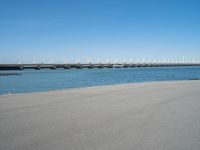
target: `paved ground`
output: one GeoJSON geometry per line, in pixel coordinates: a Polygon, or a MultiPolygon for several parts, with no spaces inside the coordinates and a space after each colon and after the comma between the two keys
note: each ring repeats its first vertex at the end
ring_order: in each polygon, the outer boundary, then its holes
{"type": "Polygon", "coordinates": [[[0,96],[0,150],[200,150],[200,81],[176,81],[174,82],[158,82],[146,83],[128,84],[109,86],[94,87],[78,89],[38,93],[22,94],[0,96]]]}

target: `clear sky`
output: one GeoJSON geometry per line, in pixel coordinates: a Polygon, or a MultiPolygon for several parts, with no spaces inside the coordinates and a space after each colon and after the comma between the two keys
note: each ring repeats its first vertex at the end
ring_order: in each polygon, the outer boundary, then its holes
{"type": "Polygon", "coordinates": [[[195,57],[200,58],[200,0],[189,0],[0,0],[0,63],[29,62],[37,61],[44,62],[51,60],[55,62],[62,62],[67,59],[72,61],[76,59],[83,60],[126,58],[173,58],[180,58],[183,56],[190,58],[195,57]]]}

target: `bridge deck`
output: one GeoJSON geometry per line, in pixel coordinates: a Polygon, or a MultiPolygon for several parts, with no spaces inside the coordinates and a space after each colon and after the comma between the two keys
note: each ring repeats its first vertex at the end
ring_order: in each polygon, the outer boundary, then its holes
{"type": "Polygon", "coordinates": [[[119,64],[110,63],[104,64],[90,64],[92,63],[86,64],[82,64],[76,63],[78,64],[0,64],[0,70],[15,70],[32,69],[42,69],[46,68],[53,69],[61,68],[66,69],[75,68],[79,69],[84,68],[120,68],[137,67],[167,67],[184,66],[200,66],[200,64],[198,63],[137,63],[125,64],[127,63],[119,64]]]}

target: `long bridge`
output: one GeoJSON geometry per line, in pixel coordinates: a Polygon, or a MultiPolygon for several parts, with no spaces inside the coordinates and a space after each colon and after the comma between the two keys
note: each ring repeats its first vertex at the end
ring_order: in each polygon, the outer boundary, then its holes
{"type": "Polygon", "coordinates": [[[0,70],[15,70],[32,69],[38,70],[43,69],[55,69],[59,68],[68,69],[74,68],[78,69],[87,68],[127,68],[144,67],[168,67],[185,66],[200,66],[200,63],[72,63],[66,64],[68,63],[60,64],[50,64],[39,63],[35,64],[0,64],[0,70]]]}

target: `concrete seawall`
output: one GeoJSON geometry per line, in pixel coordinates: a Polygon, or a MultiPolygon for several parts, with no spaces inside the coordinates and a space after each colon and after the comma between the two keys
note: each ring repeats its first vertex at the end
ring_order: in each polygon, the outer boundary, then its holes
{"type": "Polygon", "coordinates": [[[168,82],[160,82],[140,83],[92,87],[76,89],[37,93],[19,94],[0,96],[0,149],[5,150],[33,150],[35,149],[50,150],[132,150],[189,150],[200,149],[200,98],[200,81],[172,81],[168,82]]]}

